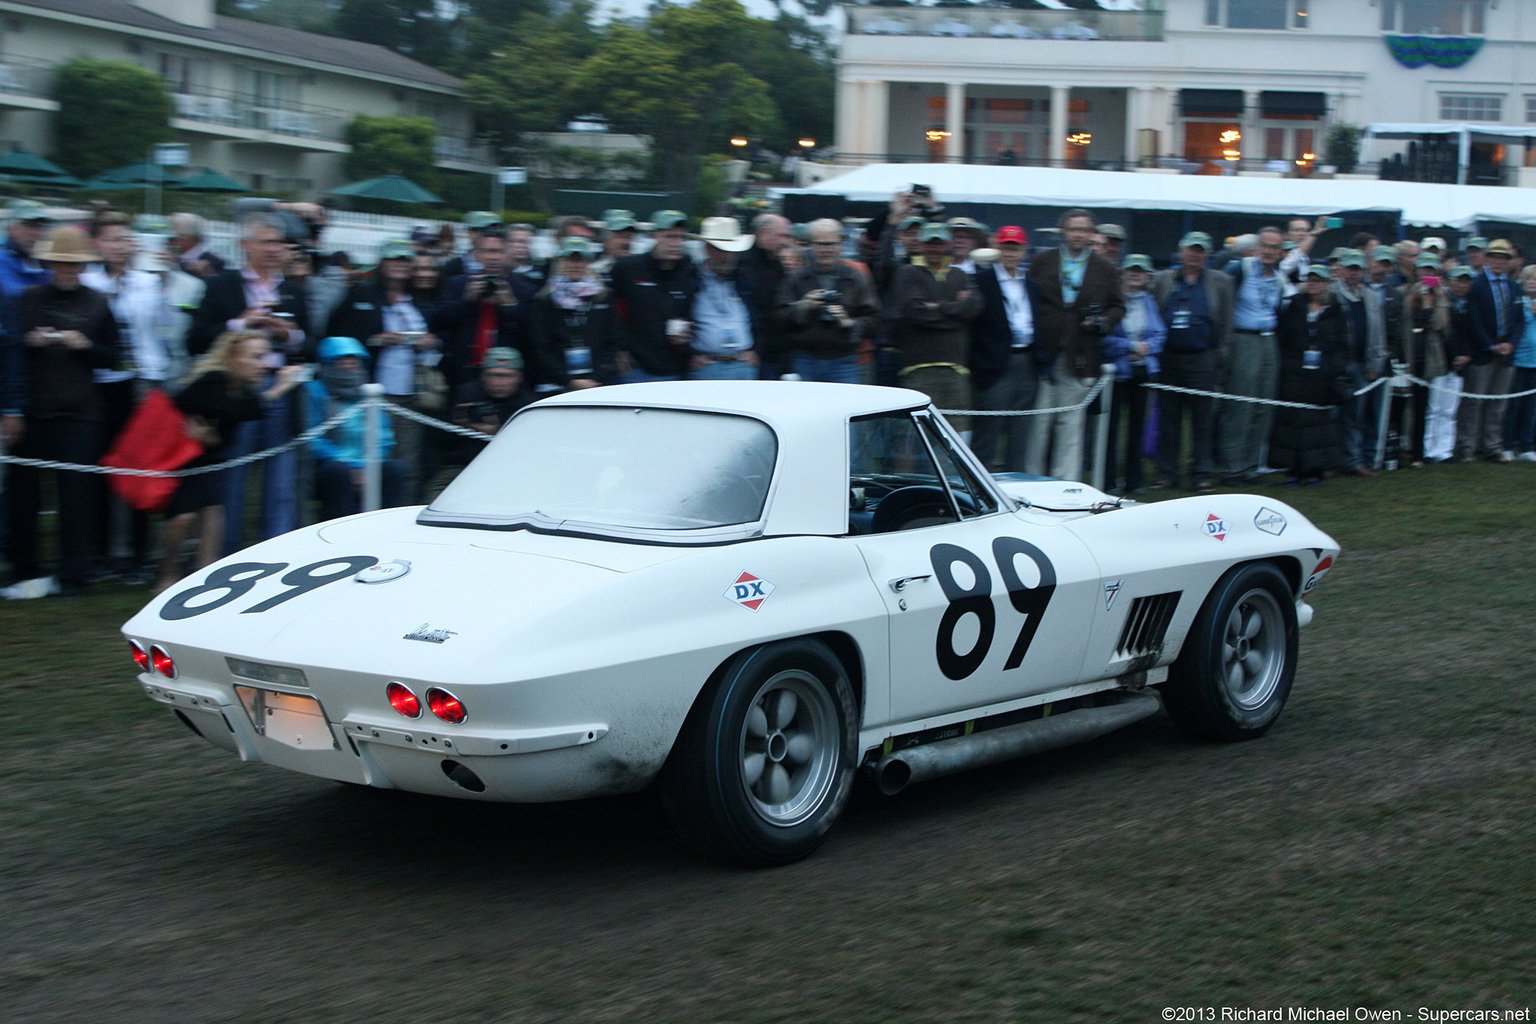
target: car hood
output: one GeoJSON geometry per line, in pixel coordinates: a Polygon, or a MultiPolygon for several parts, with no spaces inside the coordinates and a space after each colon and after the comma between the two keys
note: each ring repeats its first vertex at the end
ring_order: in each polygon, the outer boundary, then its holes
{"type": "MultiPolygon", "coordinates": [[[[1044,511],[1089,514],[1122,501],[1086,483],[1015,473],[996,474],[995,479],[1005,493],[1027,505],[1044,511]]],[[[1126,505],[1135,504],[1131,502],[1122,502],[1126,505]]]]}
{"type": "Polygon", "coordinates": [[[568,605],[589,599],[628,574],[687,555],[687,550],[541,535],[522,530],[501,532],[417,525],[413,509],[398,509],[321,524],[256,545],[187,578],[153,601],[123,628],[128,635],[247,658],[427,678],[476,665],[478,657],[515,636],[538,637],[552,620],[569,629],[568,605]],[[319,575],[337,570],[326,562],[354,557],[363,565],[369,557],[391,566],[385,582],[363,583],[353,573],[308,591],[283,581],[306,566],[319,575]],[[240,565],[275,567],[234,599],[219,603],[231,590],[206,583],[240,565]],[[184,615],[189,608],[205,606],[210,610],[184,615]]]}

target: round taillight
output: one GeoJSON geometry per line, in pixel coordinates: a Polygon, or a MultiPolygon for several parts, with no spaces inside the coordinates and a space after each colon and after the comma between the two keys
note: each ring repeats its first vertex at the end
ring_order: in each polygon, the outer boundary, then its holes
{"type": "Polygon", "coordinates": [[[146,649],[137,641],[129,640],[133,661],[140,671],[146,673],[151,671],[151,658],[146,649]]]}
{"type": "Polygon", "coordinates": [[[467,714],[464,707],[459,700],[447,691],[435,687],[427,690],[426,697],[430,709],[435,716],[444,721],[451,724],[459,724],[466,720],[467,714]]]}
{"type": "Polygon", "coordinates": [[[409,688],[397,682],[391,682],[386,688],[386,694],[390,704],[397,712],[408,718],[418,718],[421,713],[421,707],[419,699],[409,688]]]}
{"type": "Polygon", "coordinates": [[[169,679],[176,679],[177,671],[174,661],[165,649],[157,644],[150,648],[149,653],[154,669],[162,675],[169,679]]]}

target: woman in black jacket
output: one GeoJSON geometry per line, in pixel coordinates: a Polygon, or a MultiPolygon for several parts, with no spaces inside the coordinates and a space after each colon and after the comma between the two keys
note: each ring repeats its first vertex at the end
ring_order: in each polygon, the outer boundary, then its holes
{"type": "Polygon", "coordinates": [[[1348,398],[1349,328],[1344,312],[1331,295],[1328,265],[1312,264],[1303,280],[1302,291],[1292,298],[1279,317],[1276,329],[1280,352],[1278,395],[1279,400],[1328,407],[1319,409],[1277,407],[1270,436],[1268,463],[1287,472],[1287,486],[1322,484],[1325,474],[1340,466],[1343,454],[1336,407],[1348,398]]]}
{"type": "Polygon", "coordinates": [[[533,320],[534,339],[528,376],[542,388],[552,383],[567,389],[589,388],[614,380],[613,358],[617,327],[610,294],[600,275],[589,268],[598,248],[582,237],[563,238],[550,277],[534,299],[533,320]]]}

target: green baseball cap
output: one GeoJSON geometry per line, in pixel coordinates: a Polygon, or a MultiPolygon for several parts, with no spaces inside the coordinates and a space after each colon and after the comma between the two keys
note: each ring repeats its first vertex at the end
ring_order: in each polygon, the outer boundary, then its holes
{"type": "Polygon", "coordinates": [[[521,354],[518,350],[508,347],[495,347],[487,350],[481,364],[481,369],[503,369],[522,370],[525,365],[521,354]]]}
{"type": "Polygon", "coordinates": [[[946,225],[938,223],[928,223],[919,231],[918,242],[940,241],[947,242],[951,241],[951,231],[946,225]]]}
{"type": "Polygon", "coordinates": [[[578,236],[570,236],[560,240],[557,256],[561,258],[578,257],[585,259],[590,259],[597,253],[597,246],[588,240],[578,236]]]}
{"type": "Polygon", "coordinates": [[[1483,250],[1488,247],[1489,241],[1486,237],[1480,236],[1475,236],[1467,240],[1464,246],[1464,250],[1469,250],[1474,249],[1483,250]]]}
{"type": "Polygon", "coordinates": [[[1438,268],[1440,259],[1431,253],[1425,253],[1418,256],[1415,261],[1415,268],[1438,268]]]}
{"type": "Polygon", "coordinates": [[[1372,258],[1374,262],[1378,262],[1394,263],[1396,259],[1395,251],[1390,246],[1377,246],[1372,253],[1372,258]]]}
{"type": "Polygon", "coordinates": [[[1154,264],[1152,258],[1145,254],[1129,254],[1122,259],[1121,269],[1130,269],[1135,268],[1150,272],[1154,271],[1154,264]]]}
{"type": "Polygon", "coordinates": [[[1331,277],[1331,273],[1327,265],[1323,263],[1312,263],[1308,267],[1303,276],[1316,277],[1327,279],[1331,277]]]}
{"type": "Polygon", "coordinates": [[[905,231],[914,228],[918,228],[927,223],[926,219],[920,216],[910,215],[901,220],[898,225],[898,231],[905,231]]]}
{"type": "Polygon", "coordinates": [[[380,249],[379,260],[398,259],[412,259],[416,254],[414,246],[408,241],[401,239],[393,239],[385,241],[380,249]]]}
{"type": "Polygon", "coordinates": [[[472,211],[463,218],[463,226],[468,229],[477,230],[502,223],[500,216],[492,212],[486,211],[472,211]]]}
{"type": "Polygon", "coordinates": [[[47,221],[52,219],[43,203],[32,200],[18,200],[11,203],[7,210],[7,215],[10,220],[17,221],[47,221]]]}
{"type": "Polygon", "coordinates": [[[1364,253],[1356,249],[1344,249],[1338,261],[1341,266],[1348,267],[1366,268],[1367,262],[1364,253]]]}
{"type": "Polygon", "coordinates": [[[1214,251],[1213,239],[1208,233],[1200,231],[1192,231],[1185,234],[1179,242],[1179,248],[1192,247],[1199,247],[1208,252],[1214,251]]]}
{"type": "Polygon", "coordinates": [[[1470,278],[1474,276],[1474,272],[1472,268],[1464,265],[1457,265],[1448,272],[1447,276],[1453,278],[1470,278]]]}
{"type": "Polygon", "coordinates": [[[603,216],[604,227],[609,233],[627,230],[634,230],[637,226],[637,220],[631,211],[622,209],[610,209],[604,211],[603,216]]]}
{"type": "Polygon", "coordinates": [[[655,231],[674,229],[678,227],[688,228],[690,223],[687,215],[678,210],[668,209],[658,211],[652,214],[651,221],[655,231]]]}

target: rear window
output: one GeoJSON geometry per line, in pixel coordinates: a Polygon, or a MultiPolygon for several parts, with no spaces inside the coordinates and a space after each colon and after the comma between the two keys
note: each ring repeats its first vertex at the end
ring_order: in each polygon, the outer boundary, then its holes
{"type": "Polygon", "coordinates": [[[516,416],[423,514],[422,521],[487,526],[523,524],[584,532],[702,531],[758,523],[763,517],[777,455],[776,435],[765,423],[745,416],[666,409],[576,406],[533,406],[516,416]]]}

